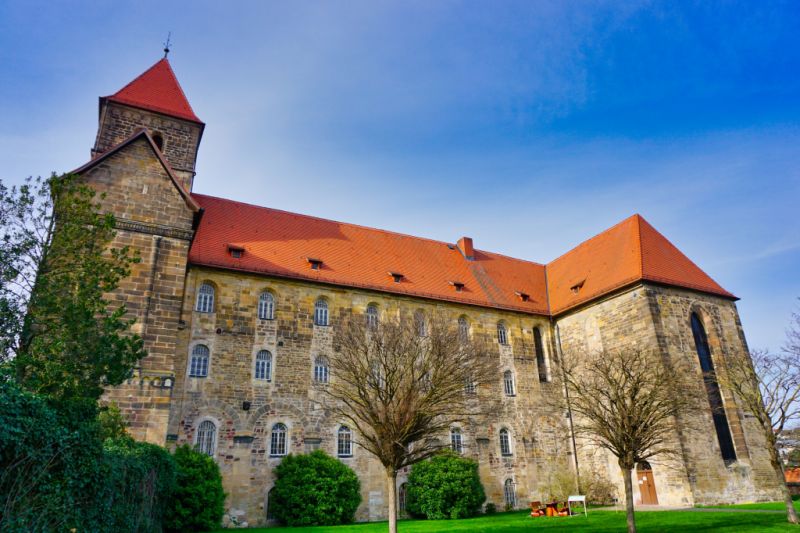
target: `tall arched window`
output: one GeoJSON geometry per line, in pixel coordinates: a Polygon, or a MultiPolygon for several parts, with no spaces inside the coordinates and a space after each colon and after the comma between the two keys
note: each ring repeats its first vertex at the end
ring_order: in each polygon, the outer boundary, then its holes
{"type": "Polygon", "coordinates": [[[404,513],[406,509],[407,493],[407,483],[402,483],[398,490],[398,509],[399,513],[404,513]]]}
{"type": "Polygon", "coordinates": [[[276,457],[285,456],[287,453],[287,429],[285,425],[281,423],[277,423],[272,427],[270,443],[270,457],[276,457]]]}
{"type": "Polygon", "coordinates": [[[458,328],[459,338],[461,342],[467,342],[469,338],[469,322],[465,316],[461,316],[458,320],[458,328]]]}
{"type": "Polygon", "coordinates": [[[506,506],[512,509],[516,508],[516,503],[515,484],[511,478],[505,480],[504,487],[504,494],[506,506]]]}
{"type": "Polygon", "coordinates": [[[271,381],[272,367],[272,354],[266,350],[261,350],[256,354],[255,375],[255,379],[269,381],[271,381]]]}
{"type": "Polygon", "coordinates": [[[736,454],[721,395],[715,372],[707,337],[705,329],[697,313],[691,313],[691,326],[696,348],[704,378],[704,382],[710,406],[722,457],[726,464],[736,461],[736,454]]]}
{"type": "Polygon", "coordinates": [[[209,283],[203,282],[198,290],[195,310],[198,312],[207,313],[213,312],[214,308],[214,304],[215,288],[209,283]]]}
{"type": "Polygon", "coordinates": [[[427,336],[427,332],[424,313],[420,310],[417,310],[414,315],[414,323],[416,332],[418,336],[423,337],[427,336]]]}
{"type": "Polygon", "coordinates": [[[328,305],[326,301],[322,299],[318,299],[315,304],[314,320],[314,324],[320,326],[328,326],[328,305]]]}
{"type": "Polygon", "coordinates": [[[541,332],[540,328],[536,327],[533,329],[534,345],[538,370],[539,382],[547,382],[548,378],[541,332]]]}
{"type": "Polygon", "coordinates": [[[378,307],[374,304],[368,304],[366,311],[366,323],[368,328],[372,330],[376,329],[378,325],[378,307]]]}
{"type": "Polygon", "coordinates": [[[498,343],[502,345],[508,344],[506,327],[502,321],[497,324],[497,335],[498,343]]]}
{"type": "Polygon", "coordinates": [[[318,383],[328,383],[329,379],[329,367],[328,362],[326,357],[322,356],[317,356],[314,361],[314,381],[318,383]]]}
{"type": "Polygon", "coordinates": [[[462,436],[460,428],[455,427],[450,429],[450,433],[451,449],[455,452],[459,454],[463,453],[463,445],[462,436]]]}
{"type": "Polygon", "coordinates": [[[273,505],[274,487],[268,491],[267,498],[267,520],[275,520],[276,518],[274,512],[276,507],[273,505]]]}
{"type": "Polygon", "coordinates": [[[258,311],[258,318],[264,320],[270,320],[274,319],[274,308],[275,306],[274,297],[272,293],[265,291],[259,296],[258,311]]]}
{"type": "Polygon", "coordinates": [[[501,456],[512,456],[512,451],[509,432],[506,428],[502,428],[499,433],[501,456]]]}
{"type": "Polygon", "coordinates": [[[341,426],[337,433],[337,453],[338,457],[352,457],[352,431],[346,426],[341,426]]]}
{"type": "Polygon", "coordinates": [[[207,377],[208,373],[210,354],[208,347],[198,343],[192,350],[189,373],[190,377],[207,377]]]}
{"type": "Polygon", "coordinates": [[[506,370],[503,375],[504,387],[504,391],[506,396],[514,396],[515,394],[514,379],[512,371],[506,370]]]}
{"type": "Polygon", "coordinates": [[[196,436],[196,447],[198,451],[207,455],[212,456],[214,455],[216,444],[216,426],[211,420],[205,420],[199,424],[196,436]]]}

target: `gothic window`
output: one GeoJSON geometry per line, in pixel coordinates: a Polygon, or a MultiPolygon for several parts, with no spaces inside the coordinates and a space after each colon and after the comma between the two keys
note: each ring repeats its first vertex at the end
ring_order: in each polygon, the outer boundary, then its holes
{"type": "Polygon", "coordinates": [[[275,303],[273,294],[265,291],[259,296],[258,309],[258,318],[264,320],[270,320],[274,319],[274,313],[275,303]]]}
{"type": "Polygon", "coordinates": [[[326,384],[329,380],[329,367],[327,359],[323,356],[317,356],[314,361],[314,382],[326,384]]]}
{"type": "Polygon", "coordinates": [[[509,432],[506,428],[502,428],[499,433],[500,447],[502,457],[503,456],[511,456],[512,452],[509,432]]]}
{"type": "Polygon", "coordinates": [[[398,490],[398,511],[401,513],[405,512],[406,508],[407,494],[407,483],[402,483],[398,490]]]}
{"type": "Polygon", "coordinates": [[[414,323],[416,332],[419,337],[426,337],[427,332],[424,313],[420,309],[414,313],[414,323]]]}
{"type": "Polygon", "coordinates": [[[712,413],[712,417],[723,460],[727,464],[736,461],[736,454],[722,399],[720,389],[717,380],[706,333],[700,318],[695,312],[691,314],[691,326],[696,348],[704,378],[704,383],[712,413]]]}
{"type": "Polygon", "coordinates": [[[200,452],[210,456],[214,455],[216,443],[216,426],[211,420],[204,420],[198,427],[196,437],[196,449],[200,452]]]}
{"type": "Polygon", "coordinates": [[[210,354],[208,347],[198,343],[192,350],[189,373],[190,377],[207,377],[208,373],[210,354]]]}
{"type": "Polygon", "coordinates": [[[338,457],[352,457],[352,431],[346,426],[341,426],[338,431],[337,436],[337,453],[338,457]]]}
{"type": "Polygon", "coordinates": [[[497,335],[498,343],[502,345],[508,344],[506,327],[502,321],[497,324],[497,335]]]}
{"type": "Polygon", "coordinates": [[[261,350],[256,354],[255,375],[255,379],[268,381],[271,381],[272,367],[272,354],[266,350],[261,350]]]}
{"type": "Polygon", "coordinates": [[[215,291],[213,286],[209,283],[202,283],[198,291],[195,311],[209,314],[214,311],[214,301],[215,291]]]}
{"type": "Polygon", "coordinates": [[[455,452],[459,454],[463,453],[463,444],[461,430],[458,428],[452,428],[450,432],[451,449],[455,452]]]}
{"type": "Polygon", "coordinates": [[[506,506],[512,509],[516,508],[516,503],[515,484],[511,478],[505,480],[504,487],[504,494],[506,506]]]}
{"type": "Polygon", "coordinates": [[[512,371],[508,370],[503,373],[504,391],[506,396],[514,396],[515,394],[514,379],[512,371]]]}
{"type": "Polygon", "coordinates": [[[328,326],[329,322],[328,321],[328,305],[326,301],[322,299],[318,299],[315,304],[314,324],[320,326],[328,326]]]}
{"type": "Polygon", "coordinates": [[[465,316],[461,316],[458,320],[458,328],[459,338],[461,342],[467,342],[469,338],[469,322],[465,316]]]}
{"type": "Polygon", "coordinates": [[[274,494],[274,487],[268,491],[267,498],[267,520],[275,520],[276,518],[274,513],[275,507],[272,502],[274,494]]]}
{"type": "Polygon", "coordinates": [[[277,423],[272,427],[270,443],[270,457],[276,457],[285,456],[287,453],[287,429],[285,425],[281,423],[277,423]]]}
{"type": "Polygon", "coordinates": [[[368,328],[372,330],[376,329],[378,325],[378,307],[374,304],[368,304],[366,311],[366,323],[368,328]]]}
{"type": "Polygon", "coordinates": [[[533,329],[534,345],[538,370],[539,382],[548,382],[547,370],[545,360],[545,356],[541,332],[540,328],[536,327],[533,329]]]}

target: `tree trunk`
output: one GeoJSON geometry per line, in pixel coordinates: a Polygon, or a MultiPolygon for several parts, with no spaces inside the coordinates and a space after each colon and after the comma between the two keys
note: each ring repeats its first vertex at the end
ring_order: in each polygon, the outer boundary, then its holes
{"type": "Polygon", "coordinates": [[[632,469],[620,466],[623,475],[625,488],[626,507],[627,529],[628,533],[636,533],[633,496],[632,475],[632,469]]]}
{"type": "Polygon", "coordinates": [[[776,443],[770,443],[770,461],[778,480],[781,490],[783,494],[786,507],[788,523],[798,524],[798,514],[794,507],[791,495],[786,485],[785,474],[782,460],[781,460],[776,447],[776,443]]]}
{"type": "Polygon", "coordinates": [[[396,490],[396,483],[397,471],[391,468],[387,470],[388,507],[389,527],[389,533],[397,533],[397,513],[396,490]]]}

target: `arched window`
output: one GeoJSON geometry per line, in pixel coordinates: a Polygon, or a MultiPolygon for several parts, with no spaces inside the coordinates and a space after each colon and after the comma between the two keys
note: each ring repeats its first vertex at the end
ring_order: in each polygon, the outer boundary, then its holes
{"type": "Polygon", "coordinates": [[[514,396],[515,394],[514,379],[512,371],[506,370],[503,375],[504,387],[504,391],[506,396],[514,396]]]}
{"type": "Polygon", "coordinates": [[[338,457],[352,457],[352,431],[346,426],[341,426],[337,433],[337,453],[338,457]]]}
{"type": "Polygon", "coordinates": [[[469,338],[469,322],[465,316],[461,316],[458,320],[458,330],[459,338],[461,342],[467,342],[469,338]]]}
{"type": "Polygon", "coordinates": [[[499,344],[504,345],[508,344],[506,328],[504,322],[499,322],[497,325],[497,339],[499,344]]]}
{"type": "Polygon", "coordinates": [[[328,362],[326,357],[322,356],[317,356],[314,361],[314,381],[318,383],[328,383],[329,379],[329,367],[328,362]]]}
{"type": "Polygon", "coordinates": [[[465,393],[468,394],[475,394],[476,392],[476,387],[475,383],[472,378],[472,376],[469,376],[465,378],[465,393]]]}
{"type": "Polygon", "coordinates": [[[506,428],[502,428],[499,433],[500,447],[502,457],[503,456],[511,456],[512,452],[509,432],[506,428]]]}
{"type": "Polygon", "coordinates": [[[399,513],[404,513],[406,508],[407,494],[407,483],[402,483],[398,490],[398,509],[399,513]]]}
{"type": "Polygon", "coordinates": [[[189,373],[190,377],[207,377],[208,373],[210,354],[209,347],[198,343],[192,350],[189,373]]]}
{"type": "Polygon", "coordinates": [[[268,491],[267,498],[267,517],[266,515],[267,520],[275,520],[276,518],[274,512],[276,507],[273,505],[274,487],[268,491]]]}
{"type": "Polygon", "coordinates": [[[736,454],[722,399],[720,389],[717,380],[705,329],[697,313],[691,313],[691,326],[696,348],[704,378],[704,382],[710,406],[722,457],[726,464],[736,461],[736,454]]]}
{"type": "Polygon", "coordinates": [[[261,350],[256,354],[255,375],[255,379],[268,381],[271,381],[272,367],[272,354],[266,350],[261,350]]]}
{"type": "Polygon", "coordinates": [[[272,427],[270,443],[270,457],[276,457],[285,456],[287,453],[287,429],[285,425],[281,423],[277,423],[272,427]]]}
{"type": "Polygon", "coordinates": [[[322,299],[318,299],[315,304],[314,324],[320,326],[328,326],[328,305],[326,301],[322,299]]]}
{"type": "Polygon", "coordinates": [[[258,318],[264,320],[270,320],[274,319],[274,308],[275,306],[273,293],[264,291],[259,297],[258,308],[258,318]]]}
{"type": "Polygon", "coordinates": [[[548,380],[547,370],[545,360],[545,356],[541,332],[540,328],[536,327],[533,329],[534,345],[538,370],[539,382],[547,382],[548,380]]]}
{"type": "Polygon", "coordinates": [[[504,487],[504,494],[506,506],[512,509],[516,508],[516,503],[515,484],[511,478],[505,480],[504,487]]]}
{"type": "Polygon", "coordinates": [[[198,290],[196,305],[195,309],[197,312],[210,313],[214,311],[214,302],[215,288],[209,283],[203,282],[198,290]]]}
{"type": "Polygon", "coordinates": [[[198,451],[207,455],[213,456],[215,452],[216,442],[216,426],[211,420],[205,420],[199,424],[197,431],[195,444],[198,451]]]}
{"type": "Polygon", "coordinates": [[[451,428],[450,433],[451,448],[455,452],[459,454],[463,453],[463,444],[461,430],[458,428],[451,428]]]}
{"type": "Polygon", "coordinates": [[[417,310],[414,315],[414,323],[416,332],[419,337],[426,337],[427,333],[425,318],[423,311],[417,310]]]}
{"type": "Polygon", "coordinates": [[[368,304],[366,311],[366,323],[368,328],[372,330],[376,329],[378,325],[379,318],[378,317],[378,307],[374,304],[368,304]]]}

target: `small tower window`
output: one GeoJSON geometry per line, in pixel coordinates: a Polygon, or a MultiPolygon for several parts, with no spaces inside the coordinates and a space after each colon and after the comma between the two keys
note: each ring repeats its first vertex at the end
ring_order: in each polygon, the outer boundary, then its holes
{"type": "Polygon", "coordinates": [[[516,509],[516,503],[515,484],[511,478],[505,480],[504,487],[504,494],[506,506],[511,509],[516,509]]]}
{"type": "Polygon", "coordinates": [[[425,318],[423,311],[419,310],[414,313],[414,324],[416,332],[419,337],[425,337],[427,334],[425,318]]]}
{"type": "Polygon", "coordinates": [[[259,296],[258,311],[258,318],[264,320],[270,320],[274,319],[274,313],[275,303],[273,294],[265,291],[259,296]]]}
{"type": "Polygon", "coordinates": [[[260,350],[256,356],[255,373],[255,379],[267,381],[267,382],[271,381],[272,361],[272,354],[266,350],[260,350]]]}
{"type": "Polygon", "coordinates": [[[352,457],[352,431],[346,426],[341,426],[338,431],[337,436],[337,453],[338,457],[352,457]]]}
{"type": "Polygon", "coordinates": [[[210,314],[214,309],[214,301],[215,291],[213,286],[209,283],[202,283],[198,291],[195,311],[210,314]]]}
{"type": "Polygon", "coordinates": [[[511,370],[506,370],[504,373],[504,391],[506,396],[514,396],[515,394],[514,379],[513,374],[511,370]]]}
{"type": "Polygon", "coordinates": [[[328,305],[326,301],[322,299],[318,299],[315,304],[314,324],[320,326],[328,326],[329,323],[328,318],[329,318],[328,311],[328,305]]]}
{"type": "Polygon", "coordinates": [[[209,456],[213,456],[215,451],[216,441],[216,426],[211,420],[205,420],[198,426],[195,445],[198,451],[209,456]]]}
{"type": "Polygon", "coordinates": [[[458,329],[459,339],[462,343],[466,343],[469,339],[469,324],[468,320],[465,316],[461,316],[458,320],[458,329]]]}
{"type": "Polygon", "coordinates": [[[502,321],[497,324],[497,335],[498,343],[502,345],[507,345],[508,343],[507,333],[505,325],[502,321]]]}
{"type": "Polygon", "coordinates": [[[505,428],[502,428],[499,433],[500,447],[502,456],[511,456],[512,454],[509,431],[505,428]]]}
{"type": "Polygon", "coordinates": [[[374,304],[368,304],[366,311],[366,321],[367,327],[371,330],[377,329],[379,319],[378,314],[378,307],[374,304]]]}
{"type": "Polygon", "coordinates": [[[452,428],[450,432],[451,448],[455,453],[462,454],[463,452],[463,444],[461,430],[458,428],[452,428]]]}
{"type": "Polygon", "coordinates": [[[547,382],[548,378],[544,350],[540,328],[534,327],[533,331],[534,343],[539,379],[540,382],[547,382]]]}
{"type": "Polygon", "coordinates": [[[270,457],[276,457],[285,456],[287,453],[287,429],[285,425],[281,423],[278,423],[273,426],[271,433],[270,446],[270,457]]]}
{"type": "Polygon", "coordinates": [[[210,352],[208,347],[199,343],[192,349],[189,377],[207,377],[208,375],[210,352]]]}
{"type": "Polygon", "coordinates": [[[329,383],[329,367],[327,359],[323,356],[316,356],[314,363],[314,381],[318,383],[325,384],[329,383]]]}

